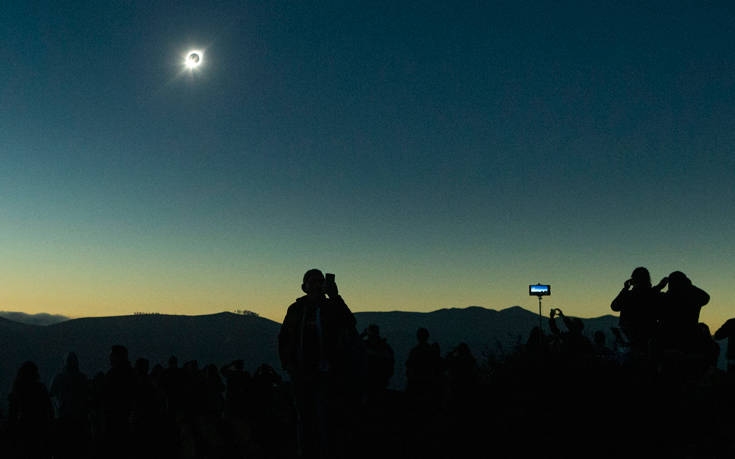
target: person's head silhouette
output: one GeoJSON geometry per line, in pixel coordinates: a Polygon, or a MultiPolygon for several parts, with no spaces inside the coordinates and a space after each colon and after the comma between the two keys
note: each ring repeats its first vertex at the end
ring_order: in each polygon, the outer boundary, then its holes
{"type": "Polygon", "coordinates": [[[649,271],[644,267],[636,267],[631,275],[632,285],[635,287],[651,287],[651,280],[649,271]]]}
{"type": "Polygon", "coordinates": [[[23,385],[28,384],[39,381],[40,377],[38,368],[33,361],[27,361],[22,364],[17,373],[15,383],[17,385],[23,385]]]}
{"type": "Polygon", "coordinates": [[[323,290],[325,279],[321,270],[317,269],[310,269],[304,274],[302,286],[301,285],[302,291],[311,297],[318,297],[323,296],[323,290]]]}
{"type": "Polygon", "coordinates": [[[691,286],[692,284],[690,280],[684,273],[679,271],[676,271],[671,273],[668,277],[668,287],[670,292],[674,292],[686,289],[686,288],[691,286]]]}

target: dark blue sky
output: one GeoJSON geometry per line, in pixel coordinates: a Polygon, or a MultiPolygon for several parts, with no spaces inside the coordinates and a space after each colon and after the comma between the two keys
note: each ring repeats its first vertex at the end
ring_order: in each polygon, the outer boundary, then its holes
{"type": "Polygon", "coordinates": [[[328,2],[306,3],[181,2],[155,6],[140,2],[8,2],[0,18],[4,38],[0,51],[0,256],[8,262],[0,273],[12,287],[0,294],[1,308],[79,315],[101,315],[146,310],[192,313],[244,307],[277,319],[298,291],[299,276],[311,265],[334,271],[353,309],[427,309],[474,304],[493,307],[535,306],[526,294],[528,283],[553,282],[556,305],[583,316],[601,315],[634,266],[647,265],[656,279],[679,268],[714,296],[703,316],[714,324],[730,316],[735,304],[726,293],[733,279],[733,216],[735,156],[735,15],[729,3],[551,2],[328,2]],[[183,69],[183,56],[189,49],[204,49],[203,65],[192,73],[183,69]]]}

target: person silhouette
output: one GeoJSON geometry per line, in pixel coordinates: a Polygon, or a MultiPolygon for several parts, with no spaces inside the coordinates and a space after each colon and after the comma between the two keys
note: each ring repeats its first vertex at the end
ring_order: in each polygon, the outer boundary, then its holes
{"type": "Polygon", "coordinates": [[[588,338],[583,335],[584,324],[582,320],[578,318],[565,316],[560,308],[552,308],[550,312],[549,327],[554,340],[552,346],[556,347],[561,356],[568,358],[577,359],[581,357],[592,355],[594,350],[591,343],[588,338]],[[568,331],[562,332],[555,321],[557,315],[561,318],[568,331]]]}
{"type": "Polygon", "coordinates": [[[293,439],[284,439],[281,432],[284,423],[292,422],[293,417],[287,415],[292,413],[286,407],[290,406],[290,399],[280,397],[283,393],[281,376],[270,365],[262,364],[254,371],[248,396],[250,403],[250,415],[254,439],[268,450],[276,457],[288,451],[292,451],[293,439]]]}
{"type": "Polygon", "coordinates": [[[410,352],[405,364],[407,381],[406,391],[417,408],[427,408],[436,407],[440,397],[444,367],[444,363],[440,353],[439,343],[429,343],[429,332],[426,328],[422,327],[416,331],[417,345],[410,352]]]}
{"type": "Polygon", "coordinates": [[[171,420],[175,420],[182,412],[184,404],[184,374],[182,369],[178,365],[178,359],[174,354],[168,358],[168,365],[161,375],[161,387],[165,395],[167,414],[171,420]]]}
{"type": "Polygon", "coordinates": [[[394,372],[394,351],[384,338],[380,336],[380,330],[377,324],[371,324],[361,333],[366,352],[367,379],[366,386],[368,401],[374,400],[379,397],[387,387],[390,380],[394,372]]]}
{"type": "Polygon", "coordinates": [[[661,291],[666,285],[669,279],[663,278],[656,286],[652,286],[649,271],[644,267],[637,267],[633,271],[630,279],[625,281],[623,288],[612,302],[611,307],[612,311],[620,312],[619,325],[626,336],[635,359],[648,353],[649,341],[655,336],[657,325],[657,317],[661,302],[661,291]]]}
{"type": "Polygon", "coordinates": [[[467,404],[473,399],[479,371],[476,359],[472,354],[469,347],[466,343],[461,342],[445,356],[445,362],[450,390],[455,402],[462,404],[467,404]]]}
{"type": "Polygon", "coordinates": [[[606,345],[606,336],[604,332],[600,330],[596,330],[593,336],[594,351],[596,358],[609,361],[615,360],[615,355],[613,351],[606,345]]]}
{"type": "Polygon", "coordinates": [[[735,318],[730,318],[714,333],[714,339],[719,340],[728,339],[726,355],[727,359],[727,369],[728,373],[735,373],[735,339],[732,338],[735,337],[735,318]]]}
{"type": "Polygon", "coordinates": [[[244,362],[241,358],[222,367],[220,373],[224,376],[226,389],[225,392],[225,400],[224,411],[226,419],[244,419],[247,413],[247,404],[248,390],[251,383],[251,378],[250,373],[244,370],[244,362]]]}
{"type": "MultiPolygon", "coordinates": [[[[134,375],[134,383],[130,424],[134,454],[135,458],[161,457],[164,450],[164,438],[162,430],[165,420],[165,405],[164,396],[157,386],[153,371],[149,373],[150,361],[145,358],[138,358],[135,363],[133,371],[134,375]]],[[[154,373],[159,374],[164,370],[158,365],[154,373]]]]}
{"type": "Polygon", "coordinates": [[[51,424],[55,414],[46,386],[41,382],[37,366],[32,361],[26,361],[21,366],[18,371],[8,398],[9,406],[8,428],[11,441],[11,457],[50,458],[51,450],[50,444],[51,424]]]}
{"type": "Polygon", "coordinates": [[[290,377],[293,386],[299,429],[299,455],[309,458],[324,458],[339,455],[341,435],[338,430],[341,426],[340,399],[349,391],[347,375],[351,370],[351,345],[358,336],[355,326],[357,321],[340,295],[336,283],[331,279],[328,283],[319,269],[310,269],[304,274],[301,288],[306,295],[297,299],[288,309],[278,336],[280,363],[290,377]]]}
{"type": "Polygon", "coordinates": [[[710,298],[706,292],[692,284],[691,280],[683,273],[679,271],[674,271],[668,277],[668,288],[662,297],[662,304],[660,316],[660,332],[663,349],[675,350],[686,353],[695,350],[701,336],[699,325],[699,315],[702,307],[708,303],[710,298]]]}
{"type": "Polygon", "coordinates": [[[430,334],[426,328],[422,327],[416,331],[417,344],[411,350],[405,363],[406,371],[406,400],[407,404],[405,436],[407,455],[411,457],[433,457],[440,452],[442,444],[437,434],[436,428],[445,411],[447,400],[445,396],[444,373],[445,368],[438,342],[429,343],[430,334]]]}
{"type": "Polygon", "coordinates": [[[131,432],[131,426],[130,421],[133,408],[136,382],[135,375],[129,361],[127,348],[121,345],[113,345],[111,349],[110,358],[111,369],[104,375],[102,397],[104,454],[109,457],[127,457],[132,446],[130,442],[131,432]]]}
{"type": "Polygon", "coordinates": [[[705,369],[712,369],[716,368],[720,353],[720,347],[712,335],[708,325],[704,323],[699,323],[698,326],[699,338],[697,342],[696,351],[695,351],[700,357],[703,362],[705,369]]]}
{"type": "Polygon", "coordinates": [[[90,397],[90,383],[86,375],[79,370],[79,362],[75,352],[69,352],[65,360],[65,366],[61,373],[55,376],[51,385],[50,396],[56,400],[58,417],[57,424],[57,456],[62,458],[71,457],[75,458],[84,456],[89,438],[88,414],[90,397]]]}

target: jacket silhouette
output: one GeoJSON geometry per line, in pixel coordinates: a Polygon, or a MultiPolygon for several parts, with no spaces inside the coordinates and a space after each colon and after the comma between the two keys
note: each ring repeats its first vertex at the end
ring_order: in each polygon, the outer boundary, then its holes
{"type": "Polygon", "coordinates": [[[375,393],[383,390],[387,387],[394,372],[394,353],[391,347],[384,338],[380,336],[379,327],[372,323],[362,334],[366,353],[367,377],[367,389],[369,393],[375,393]]]}
{"type": "Polygon", "coordinates": [[[362,363],[358,352],[362,345],[355,327],[355,318],[339,294],[335,283],[326,281],[321,271],[313,269],[306,272],[303,279],[302,288],[306,296],[299,298],[288,309],[279,334],[279,356],[283,367],[289,374],[292,380],[297,416],[298,454],[303,457],[314,458],[341,457],[346,436],[345,427],[348,416],[345,410],[351,403],[348,396],[361,378],[357,371],[362,363]]]}
{"type": "Polygon", "coordinates": [[[444,369],[444,362],[441,356],[439,343],[428,343],[429,334],[428,330],[420,327],[417,331],[417,345],[410,351],[409,356],[406,362],[407,392],[421,398],[431,398],[437,395],[441,388],[444,369]]]}
{"type": "Polygon", "coordinates": [[[279,355],[282,366],[293,378],[313,377],[320,373],[335,373],[341,371],[349,359],[350,338],[357,336],[355,328],[356,320],[340,295],[336,295],[328,298],[307,295],[297,299],[288,309],[279,334],[279,355]]]}
{"type": "Polygon", "coordinates": [[[641,352],[647,351],[649,340],[655,336],[657,328],[659,310],[661,306],[662,296],[660,292],[668,280],[664,278],[656,287],[651,285],[650,275],[647,269],[643,267],[638,267],[633,272],[630,279],[626,280],[623,288],[611,304],[611,309],[620,313],[619,325],[625,334],[633,350],[641,352]]]}
{"type": "Polygon", "coordinates": [[[662,343],[665,349],[674,349],[685,352],[695,350],[700,338],[699,323],[699,315],[702,307],[708,303],[710,298],[706,292],[695,286],[682,272],[676,271],[669,275],[668,290],[663,294],[660,321],[660,328],[662,343]]]}

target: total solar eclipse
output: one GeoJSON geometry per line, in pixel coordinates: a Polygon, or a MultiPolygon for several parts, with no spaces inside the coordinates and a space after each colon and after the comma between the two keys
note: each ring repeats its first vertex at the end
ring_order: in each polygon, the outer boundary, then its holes
{"type": "Polygon", "coordinates": [[[202,53],[199,51],[192,51],[188,53],[186,57],[185,62],[186,67],[192,69],[198,67],[202,62],[202,53]]]}

